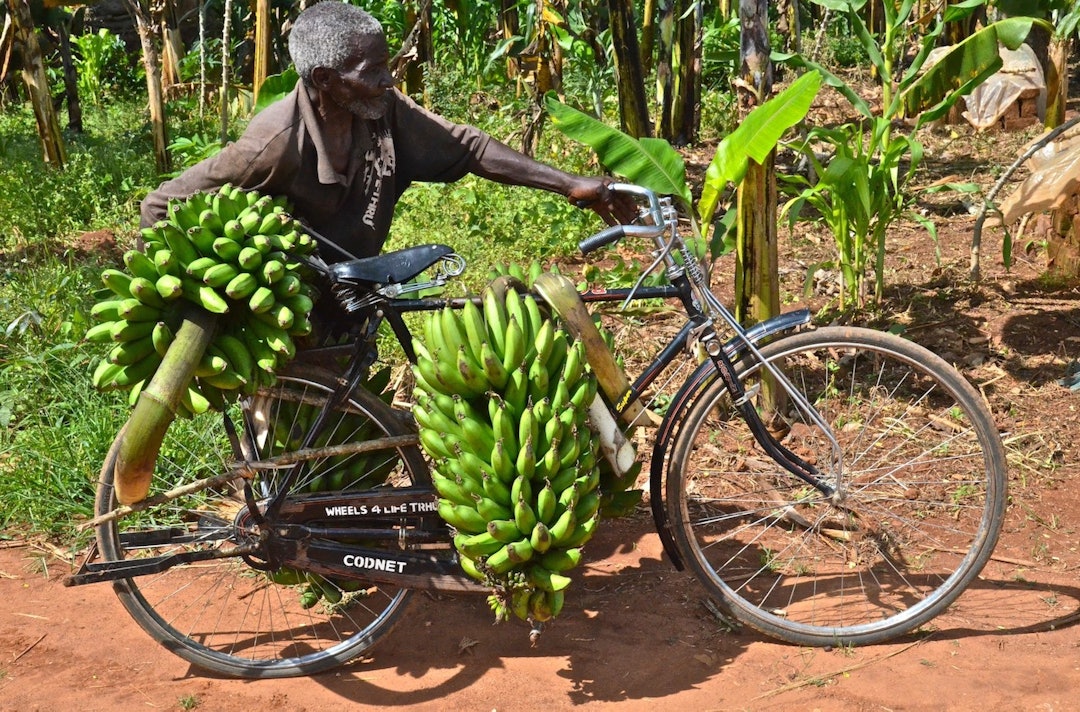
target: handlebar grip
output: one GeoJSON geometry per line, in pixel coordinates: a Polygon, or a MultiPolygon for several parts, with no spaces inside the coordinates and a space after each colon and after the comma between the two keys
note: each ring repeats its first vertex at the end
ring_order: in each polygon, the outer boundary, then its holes
{"type": "Polygon", "coordinates": [[[582,240],[579,244],[579,248],[582,254],[587,254],[606,245],[617,241],[626,235],[625,225],[615,225],[607,228],[602,231],[582,240]]]}

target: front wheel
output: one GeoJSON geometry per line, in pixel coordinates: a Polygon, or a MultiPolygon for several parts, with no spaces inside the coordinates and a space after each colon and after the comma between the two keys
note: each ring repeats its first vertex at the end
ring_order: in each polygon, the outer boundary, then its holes
{"type": "Polygon", "coordinates": [[[801,391],[832,432],[839,449],[757,363],[741,363],[739,377],[763,420],[781,443],[820,472],[825,484],[837,490],[832,497],[782,468],[761,450],[715,372],[681,419],[667,466],[665,510],[681,555],[708,591],[741,621],[762,632],[801,645],[865,644],[879,642],[919,627],[947,608],[982,569],[994,549],[1003,517],[1006,495],[1006,461],[1000,437],[982,398],[956,370],[924,348],[893,335],[861,328],[827,327],[783,338],[762,348],[763,357],[801,391]]]}
{"type": "MultiPolygon", "coordinates": [[[[203,668],[233,677],[262,678],[308,675],[333,668],[358,656],[387,634],[402,614],[411,592],[406,589],[364,582],[333,581],[289,569],[270,572],[251,567],[244,559],[234,556],[167,567],[162,572],[115,581],[115,590],[128,612],[153,638],[184,659],[203,668]],[[321,596],[312,601],[313,582],[321,596]]],[[[243,545],[258,547],[259,532],[238,488],[230,485],[196,492],[98,527],[98,544],[104,560],[112,561],[165,556],[173,553],[226,551],[243,545]]],[[[228,416],[238,429],[249,462],[296,453],[316,412],[323,406],[336,380],[332,374],[314,369],[289,367],[275,385],[229,408],[228,416]]],[[[306,457],[302,475],[289,491],[301,492],[426,484],[431,482],[418,448],[411,446],[360,454],[306,457]]],[[[151,496],[176,485],[229,472],[232,448],[221,414],[214,413],[172,423],[163,444],[152,484],[151,496]]],[[[359,388],[331,415],[317,446],[407,434],[409,428],[380,398],[359,388]]],[[[97,493],[96,514],[105,514],[116,507],[113,485],[114,446],[104,466],[97,493]]],[[[269,498],[282,488],[288,468],[258,470],[251,482],[256,498],[269,498]]]]}

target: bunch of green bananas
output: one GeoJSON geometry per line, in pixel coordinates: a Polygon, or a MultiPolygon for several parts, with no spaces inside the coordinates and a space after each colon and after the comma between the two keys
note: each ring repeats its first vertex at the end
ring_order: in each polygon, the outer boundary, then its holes
{"type": "Polygon", "coordinates": [[[300,586],[299,593],[299,604],[304,609],[311,609],[321,601],[325,601],[328,606],[334,606],[341,604],[345,593],[358,591],[362,587],[362,582],[357,580],[333,580],[316,573],[302,571],[289,567],[283,567],[271,572],[267,572],[268,579],[274,583],[286,586],[300,586]]]}
{"type": "MultiPolygon", "coordinates": [[[[625,516],[633,512],[641,501],[644,490],[633,488],[642,470],[642,462],[638,461],[625,473],[618,475],[606,458],[600,458],[599,464],[600,468],[601,512],[604,517],[611,518],[625,516]]],[[[534,260],[526,267],[518,263],[495,263],[489,270],[488,279],[492,281],[500,277],[509,277],[517,280],[530,289],[539,275],[545,270],[539,261],[534,260]]],[[[608,348],[614,351],[614,335],[600,324],[600,314],[595,314],[594,319],[608,348]]],[[[616,363],[621,367],[625,366],[621,355],[616,355],[616,363]]],[[[548,271],[559,274],[558,265],[551,265],[548,271]]],[[[625,434],[630,438],[632,431],[628,430],[625,434]]]]}
{"type": "MultiPolygon", "coordinates": [[[[533,260],[527,268],[518,263],[494,263],[489,270],[487,277],[489,281],[493,281],[500,277],[506,276],[518,280],[531,290],[534,281],[544,270],[542,264],[537,260],[533,260]]],[[[558,273],[557,265],[552,265],[550,271],[558,273]]]]}
{"type": "Polygon", "coordinates": [[[542,622],[560,613],[569,579],[564,573],[581,561],[581,547],[594,534],[600,505],[597,452],[587,421],[588,407],[596,393],[596,380],[585,362],[582,342],[572,342],[566,332],[543,314],[533,296],[491,286],[484,290],[479,302],[467,301],[461,311],[448,308],[430,313],[424,325],[424,342],[414,342],[417,355],[414,413],[422,446],[434,462],[432,478],[439,495],[439,513],[456,531],[454,542],[466,574],[495,586],[492,604],[501,619],[513,615],[542,622]]]}
{"type": "Polygon", "coordinates": [[[98,323],[86,332],[89,341],[114,344],[108,355],[99,363],[92,378],[96,388],[131,388],[130,400],[133,404],[161,361],[179,324],[185,300],[222,316],[213,341],[204,354],[182,404],[181,414],[188,416],[223,407],[228,398],[239,392],[253,393],[259,385],[273,382],[275,369],[295,355],[294,337],[311,332],[310,313],[316,295],[300,259],[314,251],[315,243],[288,214],[286,201],[225,185],[215,193],[197,193],[186,200],[170,202],[167,219],[141,231],[146,251],[132,250],[124,255],[125,270],[108,268],[101,275],[107,291],[90,312],[98,323]]]}

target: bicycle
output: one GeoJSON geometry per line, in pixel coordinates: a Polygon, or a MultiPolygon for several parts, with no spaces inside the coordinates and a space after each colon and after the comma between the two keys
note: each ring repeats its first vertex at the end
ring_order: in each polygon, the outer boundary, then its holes
{"type": "MultiPolygon", "coordinates": [[[[713,294],[682,238],[671,202],[637,186],[615,185],[644,203],[638,223],[608,228],[580,242],[584,254],[629,237],[652,240],[656,259],[633,287],[579,293],[585,305],[661,299],[681,305],[686,323],[625,392],[602,402],[612,417],[641,424],[664,402],[648,470],[651,514],[665,551],[677,569],[689,568],[713,598],[739,621],[778,639],[813,646],[876,643],[915,629],[944,611],[979,573],[994,549],[1006,504],[1006,461],[999,433],[979,393],[952,367],[927,349],[894,335],[855,327],[812,327],[809,311],[795,310],[744,330],[713,294]],[[668,283],[643,287],[644,275],[663,265],[668,283]],[[721,342],[718,327],[733,334],[721,342]]],[[[413,356],[406,314],[462,306],[467,298],[414,296],[461,274],[465,263],[447,246],[427,245],[328,267],[335,302],[353,319],[352,339],[305,351],[268,387],[228,409],[222,417],[175,422],[161,451],[154,494],[141,508],[117,508],[111,487],[116,445],[104,461],[96,501],[97,548],[67,584],[110,580],[127,611],[154,639],[193,664],[222,674],[250,678],[304,675],[329,669],[355,658],[389,634],[415,590],[488,591],[459,571],[449,529],[436,513],[436,497],[411,415],[365,387],[380,324],[388,323],[406,355],[413,356]],[[330,590],[329,605],[306,609],[281,572],[315,572],[330,590]],[[337,478],[331,492],[305,492],[311,481],[330,472],[337,478]],[[195,476],[207,476],[163,494],[164,484],[195,476]],[[434,270],[429,282],[413,280],[434,270]]]]}

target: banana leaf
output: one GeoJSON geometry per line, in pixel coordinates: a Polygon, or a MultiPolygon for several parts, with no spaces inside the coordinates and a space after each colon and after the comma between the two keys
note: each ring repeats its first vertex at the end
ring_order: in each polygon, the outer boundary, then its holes
{"type": "Polygon", "coordinates": [[[787,88],[750,112],[735,130],[721,141],[708,168],[698,207],[698,212],[702,225],[710,225],[722,191],[731,183],[739,183],[746,172],[750,159],[762,164],[788,129],[804,119],[822,84],[822,75],[817,72],[808,72],[797,79],[787,88]]]}
{"type": "Polygon", "coordinates": [[[279,100],[291,92],[299,80],[297,72],[291,67],[282,73],[269,76],[263,82],[259,90],[255,111],[256,114],[271,104],[279,100]]]}
{"type": "Polygon", "coordinates": [[[600,161],[607,169],[631,182],[648,188],[659,194],[675,196],[688,207],[692,206],[692,195],[685,176],[685,166],[682,158],[666,140],[651,138],[636,139],[595,119],[559,101],[555,92],[548,92],[543,101],[555,127],[570,138],[589,146],[595,151],[600,161]]]}
{"type": "Polygon", "coordinates": [[[904,107],[906,116],[920,116],[920,122],[932,121],[945,114],[958,98],[967,94],[999,70],[1003,64],[999,52],[999,43],[1011,49],[1017,49],[1026,38],[1033,24],[1039,21],[1029,17],[1016,17],[996,22],[974,33],[954,47],[943,57],[906,88],[898,98],[904,107]]]}

